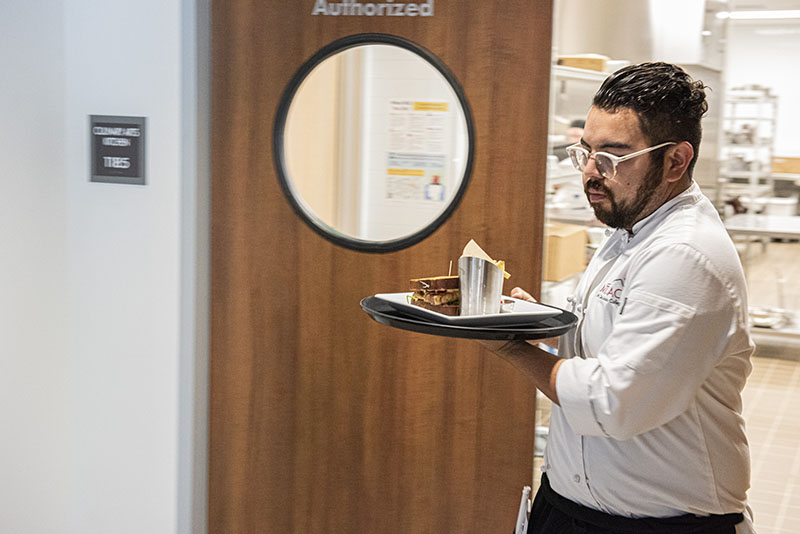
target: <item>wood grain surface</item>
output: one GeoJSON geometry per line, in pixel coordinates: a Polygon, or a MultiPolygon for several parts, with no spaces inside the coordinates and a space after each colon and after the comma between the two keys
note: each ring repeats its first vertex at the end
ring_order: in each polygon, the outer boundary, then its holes
{"type": "Polygon", "coordinates": [[[509,533],[513,529],[522,486],[532,482],[535,390],[503,362],[482,350],[476,342],[435,337],[392,329],[377,323],[359,308],[359,299],[380,292],[405,291],[408,278],[443,275],[471,237],[506,265],[513,278],[505,282],[506,295],[515,284],[538,291],[541,262],[552,7],[549,1],[437,0],[434,17],[312,17],[313,1],[235,0],[212,3],[212,246],[210,444],[208,528],[210,533],[509,533]],[[343,36],[369,32],[389,33],[410,39],[442,58],[462,84],[473,113],[476,148],[472,181],[453,217],[422,243],[392,254],[367,254],[340,248],[317,235],[296,216],[279,188],[272,157],[272,128],[280,96],[296,69],[318,49],[343,36]]]}

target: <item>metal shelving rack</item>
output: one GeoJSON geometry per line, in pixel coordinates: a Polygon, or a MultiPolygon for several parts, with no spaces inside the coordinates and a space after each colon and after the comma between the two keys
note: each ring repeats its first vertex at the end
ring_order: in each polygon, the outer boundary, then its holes
{"type": "Polygon", "coordinates": [[[720,149],[721,163],[720,174],[723,184],[723,196],[744,196],[752,199],[773,195],[774,182],[771,169],[777,110],[777,97],[771,94],[771,89],[758,86],[748,86],[730,89],[725,99],[722,122],[723,130],[723,137],[720,149]]]}

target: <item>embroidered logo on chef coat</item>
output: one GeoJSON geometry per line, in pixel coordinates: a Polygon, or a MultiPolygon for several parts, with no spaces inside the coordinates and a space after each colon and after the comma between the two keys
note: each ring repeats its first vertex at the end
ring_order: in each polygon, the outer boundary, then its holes
{"type": "Polygon", "coordinates": [[[596,294],[597,298],[606,302],[619,306],[624,287],[624,279],[619,278],[609,282],[607,282],[602,285],[596,294]]]}

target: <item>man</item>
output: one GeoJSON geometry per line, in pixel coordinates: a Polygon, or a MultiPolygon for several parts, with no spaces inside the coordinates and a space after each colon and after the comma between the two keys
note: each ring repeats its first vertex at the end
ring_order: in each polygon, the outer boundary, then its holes
{"type": "MultiPolygon", "coordinates": [[[[540,488],[533,505],[528,533],[643,533],[754,533],[745,497],[749,484],[749,453],[741,411],[741,392],[751,368],[750,358],[753,348],[748,329],[746,286],[738,255],[713,206],[691,179],[701,139],[701,118],[707,109],[704,86],[675,65],[648,63],[627,67],[610,76],[595,95],[580,142],[568,149],[574,164],[582,173],[585,191],[598,219],[610,227],[569,302],[579,321],[576,328],[560,339],[558,358],[525,342],[484,342],[486,346],[524,372],[554,402],[540,488]]],[[[514,288],[512,296],[531,298],[521,288],[514,288]]]]}

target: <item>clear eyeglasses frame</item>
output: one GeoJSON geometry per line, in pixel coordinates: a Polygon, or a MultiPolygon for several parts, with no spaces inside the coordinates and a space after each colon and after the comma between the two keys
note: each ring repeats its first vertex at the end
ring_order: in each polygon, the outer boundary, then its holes
{"type": "Polygon", "coordinates": [[[670,145],[678,144],[675,142],[666,142],[643,149],[633,153],[622,156],[618,156],[605,152],[596,152],[593,154],[580,144],[575,144],[565,148],[568,154],[574,167],[583,172],[590,158],[594,158],[596,167],[601,176],[606,179],[613,179],[617,171],[617,165],[622,162],[639,156],[654,150],[670,145]]]}

